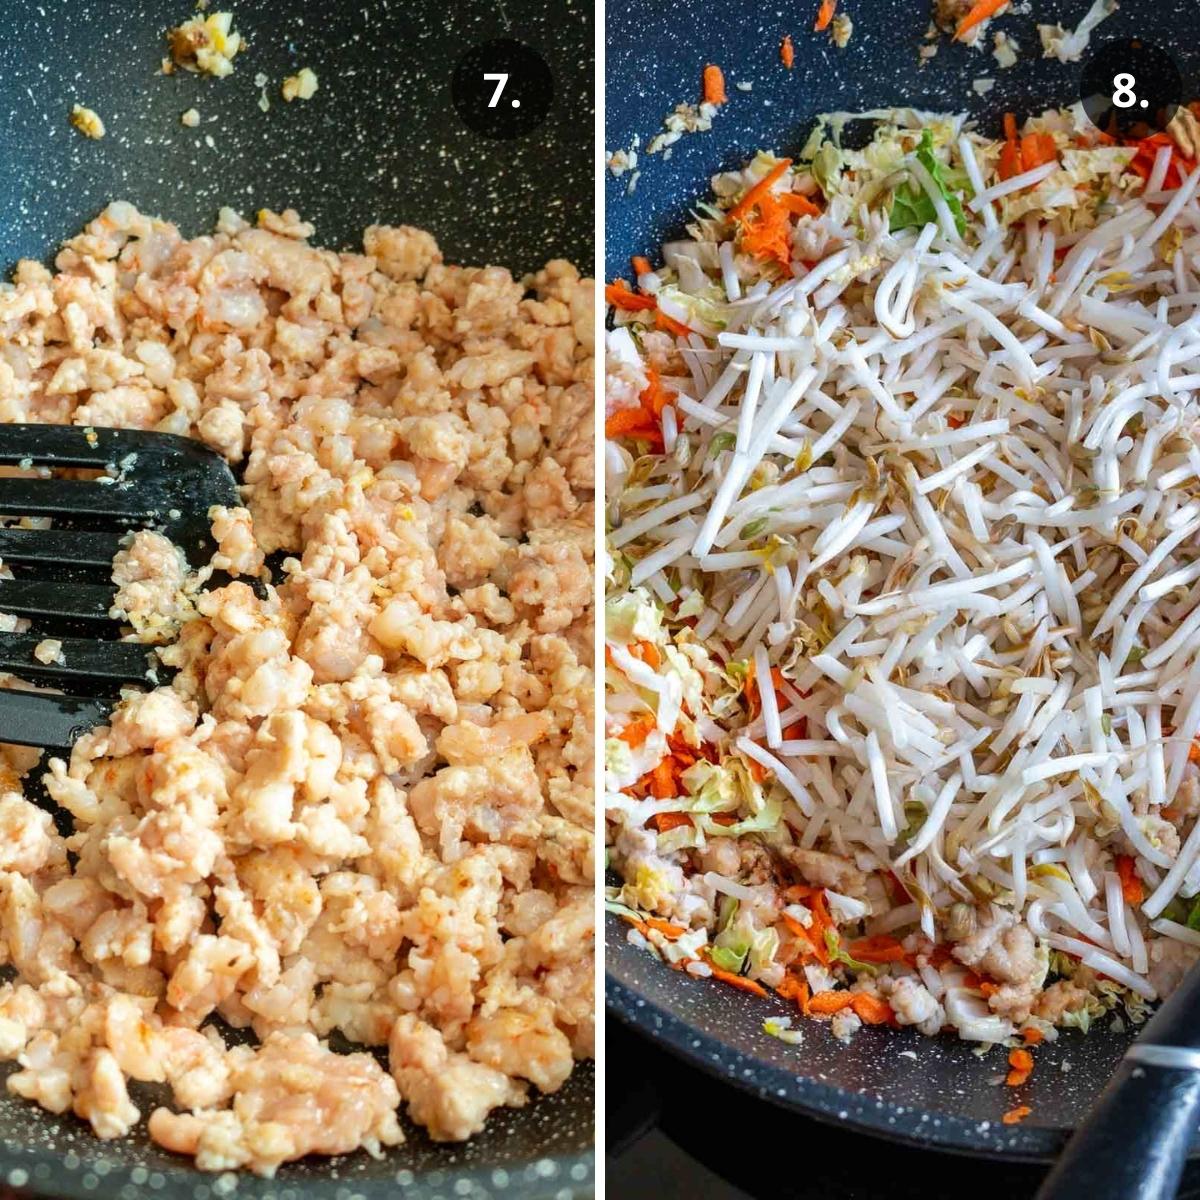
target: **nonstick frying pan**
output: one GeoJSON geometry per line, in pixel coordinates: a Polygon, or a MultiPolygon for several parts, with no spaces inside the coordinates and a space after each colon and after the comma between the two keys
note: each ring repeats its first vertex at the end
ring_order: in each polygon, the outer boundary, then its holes
{"type": "MultiPolygon", "coordinates": [[[[47,258],[112,199],[125,199],[177,223],[186,237],[210,232],[221,204],[252,216],[261,207],[294,207],[315,224],[317,244],[340,249],[359,247],[362,228],[373,222],[410,223],[433,231],[448,261],[529,271],[555,256],[569,258],[590,275],[594,252],[593,157],[593,5],[555,0],[456,1],[376,0],[314,5],[297,0],[244,0],[228,5],[249,44],[228,79],[158,74],[166,30],[192,14],[192,0],[109,0],[86,7],[60,0],[0,0],[0,266],[7,269],[20,257],[47,258]],[[493,141],[470,132],[451,105],[450,84],[455,64],[471,47],[504,36],[537,48],[554,74],[555,98],[544,125],[516,141],[493,141]],[[278,93],[282,78],[307,64],[321,82],[313,100],[285,104],[278,93]],[[94,108],[108,125],[105,139],[89,142],[71,128],[66,117],[75,102],[94,108]],[[267,74],[270,111],[261,112],[254,75],[267,74]],[[202,113],[198,130],[182,127],[179,115],[193,105],[202,113]]],[[[59,1197],[323,1197],[333,1200],[403,1194],[413,1198],[581,1196],[592,1193],[594,1071],[582,1064],[561,1091],[517,1111],[498,1112],[483,1134],[466,1145],[437,1145],[407,1123],[408,1142],[377,1162],[364,1155],[285,1166],[274,1180],[204,1174],[150,1144],[142,1126],[128,1138],[102,1144],[74,1117],[53,1117],[0,1091],[0,1187],[59,1197]]],[[[144,1089],[135,1098],[146,1113],[161,1099],[144,1089]]]]}
{"type": "MultiPolygon", "coordinates": [[[[1003,111],[1029,112],[1079,100],[1079,65],[1042,60],[1034,23],[1057,21],[1073,29],[1089,7],[1089,0],[1033,0],[1031,15],[1003,17],[995,26],[1016,37],[1022,52],[1016,67],[1003,71],[987,51],[977,52],[942,41],[938,55],[919,71],[917,53],[930,17],[929,0],[841,0],[854,21],[854,37],[844,51],[811,30],[817,0],[766,6],[751,0],[629,0],[608,5],[606,39],[606,150],[628,149],[635,134],[642,138],[641,175],[631,196],[627,176],[606,180],[606,276],[629,276],[630,254],[655,255],[662,241],[682,236],[691,204],[707,196],[710,175],[742,165],[760,148],[793,154],[803,146],[815,114],[833,110],[857,111],[895,105],[935,111],[967,111],[997,133],[1003,111]],[[698,98],[701,69],[710,61],[723,67],[730,99],[710,130],[677,141],[670,161],[644,155],[644,146],[676,103],[698,98]],[[796,48],[794,70],[780,66],[780,39],[790,32],[796,48]],[[982,98],[970,86],[976,77],[995,78],[994,88],[982,98]],[[749,94],[734,87],[738,80],[753,84],[749,94]]],[[[1021,1125],[1004,1126],[999,1118],[1014,1102],[1012,1090],[994,1084],[1005,1066],[999,1053],[981,1061],[967,1042],[867,1027],[844,1047],[818,1022],[803,1023],[803,1045],[789,1046],[762,1033],[763,1018],[796,1011],[778,999],[760,1000],[670,971],[626,941],[624,924],[611,916],[605,931],[608,1011],[693,1063],[743,1088],[802,1113],[902,1141],[959,1152],[1040,1161],[1052,1158],[1095,1099],[1126,1048],[1128,1036],[1099,1026],[1085,1036],[1069,1031],[1054,1045],[1039,1047],[1037,1069],[1018,1095],[1033,1111],[1021,1125]]],[[[1200,38],[1194,32],[1195,6],[1187,0],[1129,0],[1093,34],[1093,47],[1115,38],[1140,36],[1168,50],[1183,76],[1185,96],[1200,95],[1200,38]]]]}

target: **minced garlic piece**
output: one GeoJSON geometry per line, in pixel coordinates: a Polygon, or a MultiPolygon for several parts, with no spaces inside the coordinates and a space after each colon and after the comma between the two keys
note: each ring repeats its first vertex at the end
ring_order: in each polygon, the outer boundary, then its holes
{"type": "Polygon", "coordinates": [[[167,33],[175,63],[188,70],[223,78],[233,72],[232,60],[243,47],[243,41],[239,33],[232,30],[232,13],[218,12],[205,17],[193,17],[167,33]]]}
{"type": "Polygon", "coordinates": [[[318,86],[318,80],[316,75],[309,67],[304,67],[296,75],[285,78],[282,85],[282,94],[285,101],[291,101],[295,99],[308,100],[315,94],[318,86]]]}
{"type": "Polygon", "coordinates": [[[93,139],[99,139],[105,136],[105,127],[103,121],[95,111],[75,103],[72,108],[70,116],[71,123],[82,133],[86,136],[93,139]]]}
{"type": "Polygon", "coordinates": [[[55,639],[44,639],[37,644],[33,651],[33,657],[38,661],[47,665],[62,665],[65,661],[62,649],[62,642],[55,639]]]}
{"type": "Polygon", "coordinates": [[[1016,64],[1020,47],[1015,39],[1003,32],[997,31],[994,35],[993,41],[994,45],[993,55],[1001,69],[1010,69],[1016,64]]]}
{"type": "Polygon", "coordinates": [[[182,113],[180,119],[182,124],[190,128],[194,128],[198,126],[200,122],[200,115],[197,109],[193,107],[182,113]]]}

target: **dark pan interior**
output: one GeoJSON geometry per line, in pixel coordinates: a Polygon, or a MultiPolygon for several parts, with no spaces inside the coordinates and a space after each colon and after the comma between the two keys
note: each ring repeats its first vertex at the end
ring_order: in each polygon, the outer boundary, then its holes
{"type": "Polygon", "coordinates": [[[259,207],[295,207],[316,226],[315,243],[333,249],[355,249],[367,224],[390,221],[421,226],[435,234],[448,262],[532,271],[556,255],[590,270],[594,255],[593,152],[593,6],[580,0],[453,0],[360,0],[316,5],[297,0],[248,0],[209,7],[230,10],[249,46],[234,60],[234,73],[221,81],[181,71],[167,78],[156,74],[166,49],[164,31],[192,14],[192,0],[110,0],[84,8],[68,0],[0,1],[0,268],[23,256],[40,258],[114,199],[130,200],[146,212],[177,222],[186,236],[211,232],[220,205],[234,207],[251,221],[259,207]],[[535,47],[551,66],[556,98],[544,125],[516,141],[492,141],[468,130],[450,103],[450,79],[457,61],[471,46],[509,36],[535,47]],[[279,92],[282,79],[305,65],[317,72],[319,89],[311,101],[284,102],[279,92]],[[108,127],[104,139],[89,141],[70,126],[67,115],[75,102],[96,109],[108,127]],[[269,112],[260,111],[257,73],[268,75],[269,112]],[[200,127],[188,130],[178,119],[192,105],[202,114],[200,127]]]}
{"type": "MultiPolygon", "coordinates": [[[[817,113],[893,106],[970,113],[998,132],[1000,114],[1010,110],[1019,115],[1079,99],[1078,78],[1081,65],[1042,59],[1036,24],[1057,21],[1073,29],[1090,5],[1090,0],[1032,0],[1033,15],[1001,17],[992,27],[1014,35],[1022,51],[1015,67],[1002,71],[987,49],[976,53],[942,39],[937,57],[919,70],[917,52],[930,19],[931,0],[841,0],[839,6],[853,17],[854,35],[845,50],[834,48],[827,35],[810,32],[818,0],[766,5],[747,0],[625,0],[607,5],[605,150],[627,149],[636,133],[645,145],[677,103],[698,100],[702,67],[710,61],[723,67],[729,98],[709,132],[687,135],[675,143],[670,161],[640,153],[641,174],[633,195],[626,195],[627,175],[615,179],[606,172],[605,252],[607,277],[629,274],[630,254],[654,255],[663,240],[681,236],[692,203],[707,196],[711,174],[741,166],[760,148],[791,155],[801,149],[817,113]],[[779,44],[788,32],[793,36],[796,63],[790,72],[780,65],[779,44]],[[993,77],[995,87],[982,98],[970,86],[976,77],[993,77]],[[737,81],[753,83],[749,94],[735,89],[737,81]]],[[[1093,47],[1113,38],[1140,36],[1167,49],[1181,71],[1187,95],[1200,96],[1200,43],[1193,0],[1128,0],[1092,34],[1093,47]]]]}
{"type": "MultiPolygon", "coordinates": [[[[559,0],[455,0],[371,0],[317,6],[297,0],[245,0],[227,5],[250,47],[235,59],[233,76],[219,81],[182,72],[166,78],[155,74],[165,50],[164,31],[192,14],[192,1],[110,0],[83,8],[66,0],[0,1],[0,270],[22,257],[45,259],[114,198],[176,222],[187,237],[211,231],[221,204],[252,218],[259,207],[294,207],[316,225],[315,243],[340,250],[359,247],[362,228],[373,222],[406,223],[431,230],[450,263],[505,265],[520,275],[552,257],[567,257],[590,275],[594,254],[593,153],[593,6],[559,0]],[[458,58],[472,46],[505,35],[538,48],[554,74],[557,97],[543,126],[517,141],[490,141],[465,128],[450,103],[450,78],[458,58]],[[319,89],[312,101],[286,104],[278,93],[282,78],[307,64],[318,73],[319,89]],[[94,108],[108,125],[105,139],[90,142],[70,127],[67,115],[75,102],[94,108]],[[270,111],[260,111],[254,76],[267,74],[270,111]],[[201,112],[201,127],[187,130],[178,119],[192,105],[201,112]]],[[[582,1064],[561,1091],[521,1110],[498,1112],[484,1134],[466,1145],[436,1145],[407,1123],[408,1143],[377,1162],[364,1155],[285,1166],[273,1182],[228,1174],[220,1182],[150,1145],[142,1127],[130,1138],[102,1144],[74,1117],[55,1118],[0,1091],[0,1185],[57,1197],[225,1196],[330,1198],[403,1194],[416,1198],[585,1195],[592,1193],[594,1070],[582,1064]]],[[[153,1107],[152,1092],[134,1095],[145,1114],[153,1107]]]]}
{"type": "MultiPolygon", "coordinates": [[[[661,241],[682,236],[691,204],[706,197],[711,174],[742,165],[759,147],[792,154],[802,147],[817,113],[901,105],[936,111],[968,111],[993,130],[1006,109],[1023,117],[1036,109],[1077,101],[1080,65],[1042,60],[1035,23],[1059,21],[1072,29],[1087,10],[1090,0],[1035,0],[1033,15],[1003,17],[993,26],[1015,37],[1022,50],[1016,67],[1002,71],[987,50],[977,53],[944,41],[932,63],[918,71],[917,50],[929,20],[930,4],[911,0],[841,0],[854,22],[853,39],[844,51],[810,30],[817,2],[764,6],[752,0],[694,0],[686,6],[653,0],[630,0],[607,8],[606,151],[628,148],[635,134],[642,138],[641,175],[633,195],[626,194],[627,177],[606,177],[606,277],[629,276],[629,255],[646,254],[654,260],[661,241]],[[644,155],[644,146],[676,103],[698,99],[701,69],[710,61],[723,67],[729,99],[710,130],[677,141],[670,161],[644,155]],[[797,56],[790,72],[779,63],[779,41],[790,32],[797,56]],[[970,84],[978,76],[995,78],[994,89],[981,99],[970,84]],[[749,94],[734,87],[738,80],[753,83],[749,94]]],[[[1055,1046],[1039,1047],[1034,1077],[1019,1093],[994,1083],[1005,1067],[1000,1052],[980,1061],[969,1043],[866,1028],[845,1048],[819,1023],[804,1023],[804,1044],[792,1047],[762,1033],[763,1019],[796,1009],[777,1000],[758,1000],[728,988],[682,977],[626,943],[623,923],[610,916],[606,933],[609,1010],[687,1059],[754,1093],[826,1120],[846,1122],[885,1136],[961,1152],[1038,1159],[1051,1158],[1106,1081],[1128,1039],[1100,1025],[1085,1037],[1068,1031],[1055,1046]],[[1000,1115],[1015,1103],[1030,1104],[1033,1113],[1018,1127],[999,1124],[1000,1115]]],[[[1200,96],[1200,41],[1190,0],[1127,2],[1093,34],[1093,46],[1116,37],[1142,36],[1170,51],[1184,78],[1186,97],[1200,96]]]]}

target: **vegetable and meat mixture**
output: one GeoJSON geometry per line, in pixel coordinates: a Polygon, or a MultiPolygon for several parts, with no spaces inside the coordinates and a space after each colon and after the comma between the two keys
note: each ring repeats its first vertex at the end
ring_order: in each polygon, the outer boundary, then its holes
{"type": "Polygon", "coordinates": [[[115,561],[116,615],[176,669],[171,684],[126,695],[111,723],[82,737],[66,762],[0,744],[0,957],[13,971],[0,987],[0,1057],[17,1061],[7,1089],[55,1112],[75,1111],[102,1137],[124,1136],[141,1116],[128,1081],[167,1083],[173,1102],[148,1114],[151,1137],[211,1171],[246,1166],[263,1175],[302,1155],[371,1151],[402,1142],[399,1108],[440,1141],[472,1137],[493,1109],[559,1088],[593,1042],[593,285],[562,260],[521,281],[502,269],[446,266],[432,236],[408,227],[370,226],[361,253],[333,253],[309,245],[313,230],[293,212],[260,212],[255,228],[225,209],[214,235],[185,241],[175,227],[116,202],[59,252],[54,271],[25,260],[0,292],[0,419],[153,429],[200,437],[241,471],[244,507],[210,512],[224,586],[187,566],[161,533],[139,532],[115,561]],[[71,819],[68,837],[23,794],[23,780],[43,774],[47,791],[71,819]]]}
{"type": "MultiPolygon", "coordinates": [[[[1096,1021],[1137,1022],[1200,955],[1200,217],[1196,113],[1182,108],[1167,132],[1124,146],[1097,131],[1079,109],[1047,112],[987,138],[961,116],[874,111],[871,141],[853,150],[842,135],[853,114],[823,117],[795,162],[760,152],[743,170],[718,175],[683,239],[608,287],[607,400],[606,808],[609,862],[621,878],[608,906],[630,924],[629,938],[686,973],[788,1001],[847,1038],[865,1023],[901,1025],[1011,1048],[1009,1083],[1020,1085],[1034,1065],[1025,1047],[1096,1021]]],[[[791,1015],[772,1015],[766,1030],[790,1042],[804,1037],[791,1015]]]]}

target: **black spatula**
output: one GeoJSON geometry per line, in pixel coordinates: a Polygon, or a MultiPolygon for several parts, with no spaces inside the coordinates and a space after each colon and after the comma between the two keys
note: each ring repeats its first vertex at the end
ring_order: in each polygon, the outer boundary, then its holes
{"type": "Polygon", "coordinates": [[[46,477],[0,477],[0,561],[12,570],[14,579],[0,579],[0,612],[30,619],[31,629],[21,633],[0,633],[0,672],[61,690],[62,696],[0,686],[0,742],[64,750],[92,726],[107,719],[123,685],[153,682],[156,659],[148,646],[120,640],[121,626],[108,616],[116,592],[110,578],[113,559],[130,531],[153,528],[168,538],[196,568],[206,564],[214,551],[208,513],[213,505],[237,505],[237,487],[225,462],[201,443],[175,435],[111,429],[37,425],[0,425],[0,465],[37,471],[46,477]],[[62,642],[61,662],[41,663],[33,649],[47,637],[62,642]],[[21,518],[51,518],[50,529],[20,527],[21,518]]]}

